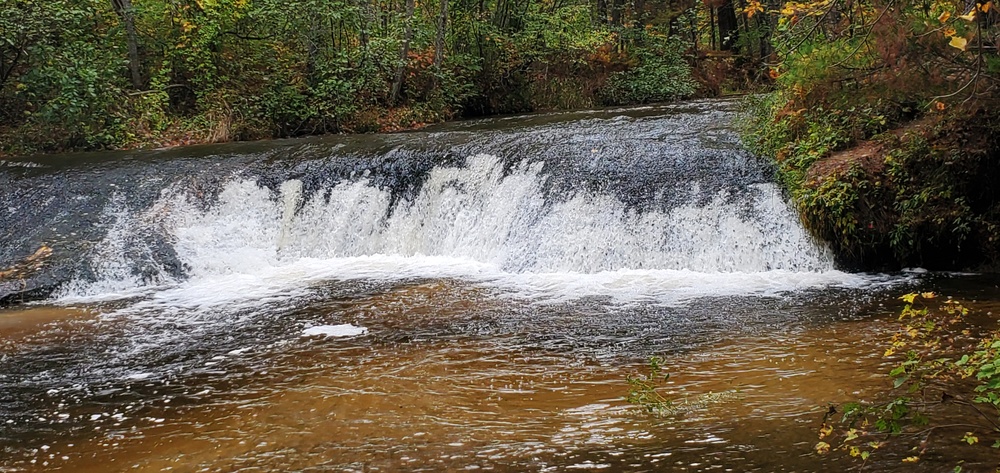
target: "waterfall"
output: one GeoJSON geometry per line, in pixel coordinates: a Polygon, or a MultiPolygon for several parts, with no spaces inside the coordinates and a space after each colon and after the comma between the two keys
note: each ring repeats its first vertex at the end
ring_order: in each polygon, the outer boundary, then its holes
{"type": "MultiPolygon", "coordinates": [[[[569,120],[499,126],[479,131],[477,122],[457,124],[438,132],[341,139],[329,148],[313,143],[276,146],[263,153],[162,160],[89,168],[95,182],[106,181],[115,191],[94,214],[95,243],[76,257],[83,261],[56,294],[61,301],[73,301],[155,294],[176,304],[206,305],[259,297],[284,297],[325,281],[352,279],[458,278],[541,301],[596,296],[625,301],[671,302],[700,295],[775,293],[808,287],[857,284],[860,277],[836,271],[831,254],[805,232],[764,165],[741,149],[728,125],[732,113],[724,107],[703,104],[704,109],[634,116],[618,112],[569,120]]],[[[65,201],[93,200],[94,189],[68,189],[65,201]]],[[[35,171],[52,180],[63,174],[35,171]]]]}

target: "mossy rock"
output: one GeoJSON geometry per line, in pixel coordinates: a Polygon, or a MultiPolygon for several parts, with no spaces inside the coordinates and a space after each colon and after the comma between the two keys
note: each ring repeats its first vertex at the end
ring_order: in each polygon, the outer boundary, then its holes
{"type": "Polygon", "coordinates": [[[842,265],[852,269],[892,269],[916,265],[930,269],[996,269],[1000,264],[1000,150],[997,136],[998,112],[983,109],[968,109],[925,117],[846,150],[833,153],[811,164],[792,193],[807,228],[832,246],[842,265]]]}

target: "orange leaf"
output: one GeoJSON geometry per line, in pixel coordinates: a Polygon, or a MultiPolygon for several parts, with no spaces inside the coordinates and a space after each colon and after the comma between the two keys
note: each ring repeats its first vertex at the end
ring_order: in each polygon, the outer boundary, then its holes
{"type": "Polygon", "coordinates": [[[946,22],[951,16],[951,13],[948,11],[944,11],[938,18],[938,20],[942,23],[946,22]]]}
{"type": "Polygon", "coordinates": [[[943,34],[947,37],[952,37],[956,35],[956,31],[954,28],[948,27],[943,30],[943,34]]]}

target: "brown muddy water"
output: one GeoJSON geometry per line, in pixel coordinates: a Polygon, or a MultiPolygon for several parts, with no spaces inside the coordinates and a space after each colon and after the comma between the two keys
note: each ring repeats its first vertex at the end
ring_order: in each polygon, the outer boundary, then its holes
{"type": "MultiPolygon", "coordinates": [[[[615,307],[590,302],[540,306],[501,297],[452,279],[398,283],[379,287],[323,288],[340,296],[308,301],[258,319],[242,316],[254,328],[199,334],[198,323],[165,331],[204,353],[184,356],[151,340],[116,349],[114,355],[141,363],[103,363],[99,377],[88,376],[85,361],[72,369],[81,371],[78,384],[73,373],[57,371],[88,350],[105,350],[113,337],[131,333],[137,320],[99,303],[73,307],[32,306],[0,312],[5,378],[18,360],[53,368],[32,370],[34,378],[52,377],[48,390],[24,396],[22,412],[5,412],[4,471],[565,471],[583,469],[611,471],[840,471],[858,467],[842,455],[818,456],[812,451],[827,406],[875,396],[889,388],[880,349],[893,324],[894,295],[907,287],[863,291],[843,290],[792,297],[701,299],[679,308],[615,307]],[[655,417],[624,402],[627,375],[643,372],[645,355],[663,355],[670,377],[662,392],[676,401],[676,412],[655,417]],[[305,337],[288,328],[343,320],[368,331],[356,336],[305,337]],[[217,336],[226,339],[222,350],[201,348],[217,336]],[[145,363],[148,371],[130,370],[145,363]]],[[[982,309],[1000,308],[999,302],[982,300],[997,289],[988,278],[965,276],[917,279],[899,285],[964,293],[982,309]]],[[[906,471],[897,455],[885,454],[876,470],[906,471]]],[[[925,472],[948,466],[943,462],[923,466],[925,472]]]]}

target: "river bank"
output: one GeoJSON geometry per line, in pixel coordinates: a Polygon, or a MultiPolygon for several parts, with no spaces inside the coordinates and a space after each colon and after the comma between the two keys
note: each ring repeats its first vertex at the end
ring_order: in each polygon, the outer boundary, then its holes
{"type": "Polygon", "coordinates": [[[830,244],[844,267],[871,270],[913,267],[933,269],[995,271],[1000,263],[1000,207],[997,202],[1000,195],[1000,144],[996,132],[1000,127],[1000,118],[995,110],[974,106],[939,112],[921,113],[918,118],[890,117],[877,108],[855,109],[855,101],[811,109],[792,110],[795,102],[785,102],[778,92],[751,105],[751,119],[745,131],[745,141],[761,154],[774,160],[781,180],[809,231],[830,244]]]}

